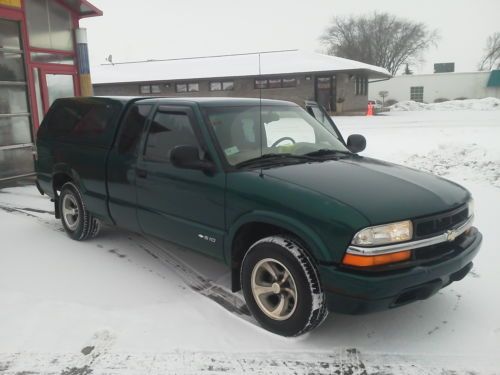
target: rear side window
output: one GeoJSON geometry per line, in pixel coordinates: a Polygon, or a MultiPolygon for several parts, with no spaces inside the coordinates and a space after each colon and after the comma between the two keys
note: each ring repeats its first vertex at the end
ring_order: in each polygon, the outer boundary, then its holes
{"type": "Polygon", "coordinates": [[[135,105],[131,108],[126,117],[122,126],[122,130],[118,142],[118,152],[121,154],[136,154],[137,148],[139,142],[148,116],[153,105],[147,104],[141,104],[139,105],[135,105]]]}
{"type": "Polygon", "coordinates": [[[121,107],[118,103],[99,100],[85,99],[78,100],[62,100],[56,103],[49,113],[41,129],[43,128],[42,135],[57,138],[63,138],[65,141],[91,143],[94,145],[103,146],[109,145],[111,140],[115,121],[121,107]]]}
{"type": "Polygon", "coordinates": [[[157,112],[151,124],[146,144],[144,155],[144,159],[152,161],[169,161],[170,157],[170,153],[173,148],[180,145],[189,145],[199,147],[197,139],[190,118],[186,113],[176,112],[157,112]]]}

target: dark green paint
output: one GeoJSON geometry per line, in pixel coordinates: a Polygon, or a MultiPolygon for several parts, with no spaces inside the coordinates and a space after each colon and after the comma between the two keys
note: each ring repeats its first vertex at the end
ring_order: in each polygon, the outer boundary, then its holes
{"type": "MultiPolygon", "coordinates": [[[[363,227],[429,215],[449,210],[466,203],[470,196],[469,192],[458,185],[435,176],[392,164],[356,155],[336,160],[282,166],[260,170],[235,170],[227,166],[211,132],[206,125],[202,112],[203,106],[231,106],[256,105],[257,99],[102,98],[92,100],[104,100],[121,108],[121,113],[116,115],[110,147],[95,146],[91,143],[76,143],[67,139],[55,139],[45,134],[43,128],[37,141],[38,159],[36,165],[38,180],[42,190],[51,197],[55,196],[53,182],[64,176],[73,180],[81,190],[87,209],[100,218],[125,228],[153,235],[188,247],[222,260],[230,265],[234,236],[243,225],[256,222],[271,224],[285,229],[301,238],[317,262],[325,288],[332,294],[332,284],[341,295],[352,294],[351,299],[371,295],[381,298],[389,297],[401,278],[408,286],[427,282],[431,274],[437,277],[455,271],[473,256],[468,256],[442,266],[438,272],[420,267],[402,271],[384,279],[354,273],[337,267],[354,234],[363,227]],[[142,159],[142,149],[145,141],[143,133],[137,152],[132,155],[121,155],[115,147],[121,119],[134,102],[151,103],[154,107],[149,116],[148,125],[158,106],[175,106],[189,113],[196,124],[200,143],[215,165],[215,173],[177,168],[167,163],[149,162],[142,159]],[[147,170],[147,176],[138,176],[138,170],[147,170]]],[[[262,105],[272,104],[293,105],[285,102],[265,100],[262,105]]],[[[333,132],[339,132],[331,121],[333,132]]],[[[477,249],[466,252],[475,255],[477,249]]]]}

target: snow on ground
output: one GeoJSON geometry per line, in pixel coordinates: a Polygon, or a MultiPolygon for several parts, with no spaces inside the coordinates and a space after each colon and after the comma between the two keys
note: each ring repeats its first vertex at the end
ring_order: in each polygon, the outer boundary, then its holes
{"type": "Polygon", "coordinates": [[[440,111],[469,110],[479,110],[483,111],[496,110],[500,110],[500,99],[489,97],[490,98],[476,99],[453,100],[437,103],[423,103],[412,101],[413,100],[399,102],[389,107],[391,111],[421,111],[423,110],[440,111]]]}
{"type": "Polygon", "coordinates": [[[158,240],[107,227],[98,238],[84,243],[72,241],[62,231],[60,223],[50,214],[53,208],[47,198],[40,196],[33,186],[0,190],[0,374],[165,374],[169,373],[352,374],[500,374],[500,274],[497,269],[500,262],[498,221],[500,209],[500,152],[497,144],[500,139],[500,111],[420,111],[416,112],[392,112],[384,116],[366,117],[339,117],[335,119],[344,135],[360,133],[367,137],[368,145],[364,154],[436,173],[465,185],[475,196],[477,224],[484,236],[483,246],[472,271],[464,280],[449,286],[430,299],[392,310],[364,316],[330,315],[324,324],[313,332],[296,339],[281,338],[259,328],[248,314],[240,295],[228,292],[229,276],[225,267],[208,258],[158,240]]]}

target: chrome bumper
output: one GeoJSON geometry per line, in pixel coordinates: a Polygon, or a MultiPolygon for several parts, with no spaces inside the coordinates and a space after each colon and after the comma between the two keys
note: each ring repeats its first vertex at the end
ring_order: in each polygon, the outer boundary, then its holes
{"type": "Polygon", "coordinates": [[[401,251],[415,249],[452,241],[472,227],[474,216],[470,216],[464,223],[457,227],[449,230],[437,236],[432,237],[420,240],[411,241],[389,245],[379,246],[373,247],[349,246],[346,253],[357,255],[377,255],[388,254],[401,251]]]}

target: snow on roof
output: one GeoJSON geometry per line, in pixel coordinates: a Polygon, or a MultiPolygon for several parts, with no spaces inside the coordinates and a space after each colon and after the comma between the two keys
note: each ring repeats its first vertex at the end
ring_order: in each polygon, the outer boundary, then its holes
{"type": "MultiPolygon", "coordinates": [[[[123,63],[107,64],[92,67],[91,71],[93,84],[132,82],[142,82],[232,77],[253,76],[259,76],[259,53],[212,56],[202,57],[144,61],[123,63]]],[[[295,50],[260,52],[260,74],[267,75],[335,71],[345,71],[362,70],[372,78],[383,78],[391,76],[389,72],[383,68],[339,57],[295,50]]]]}

